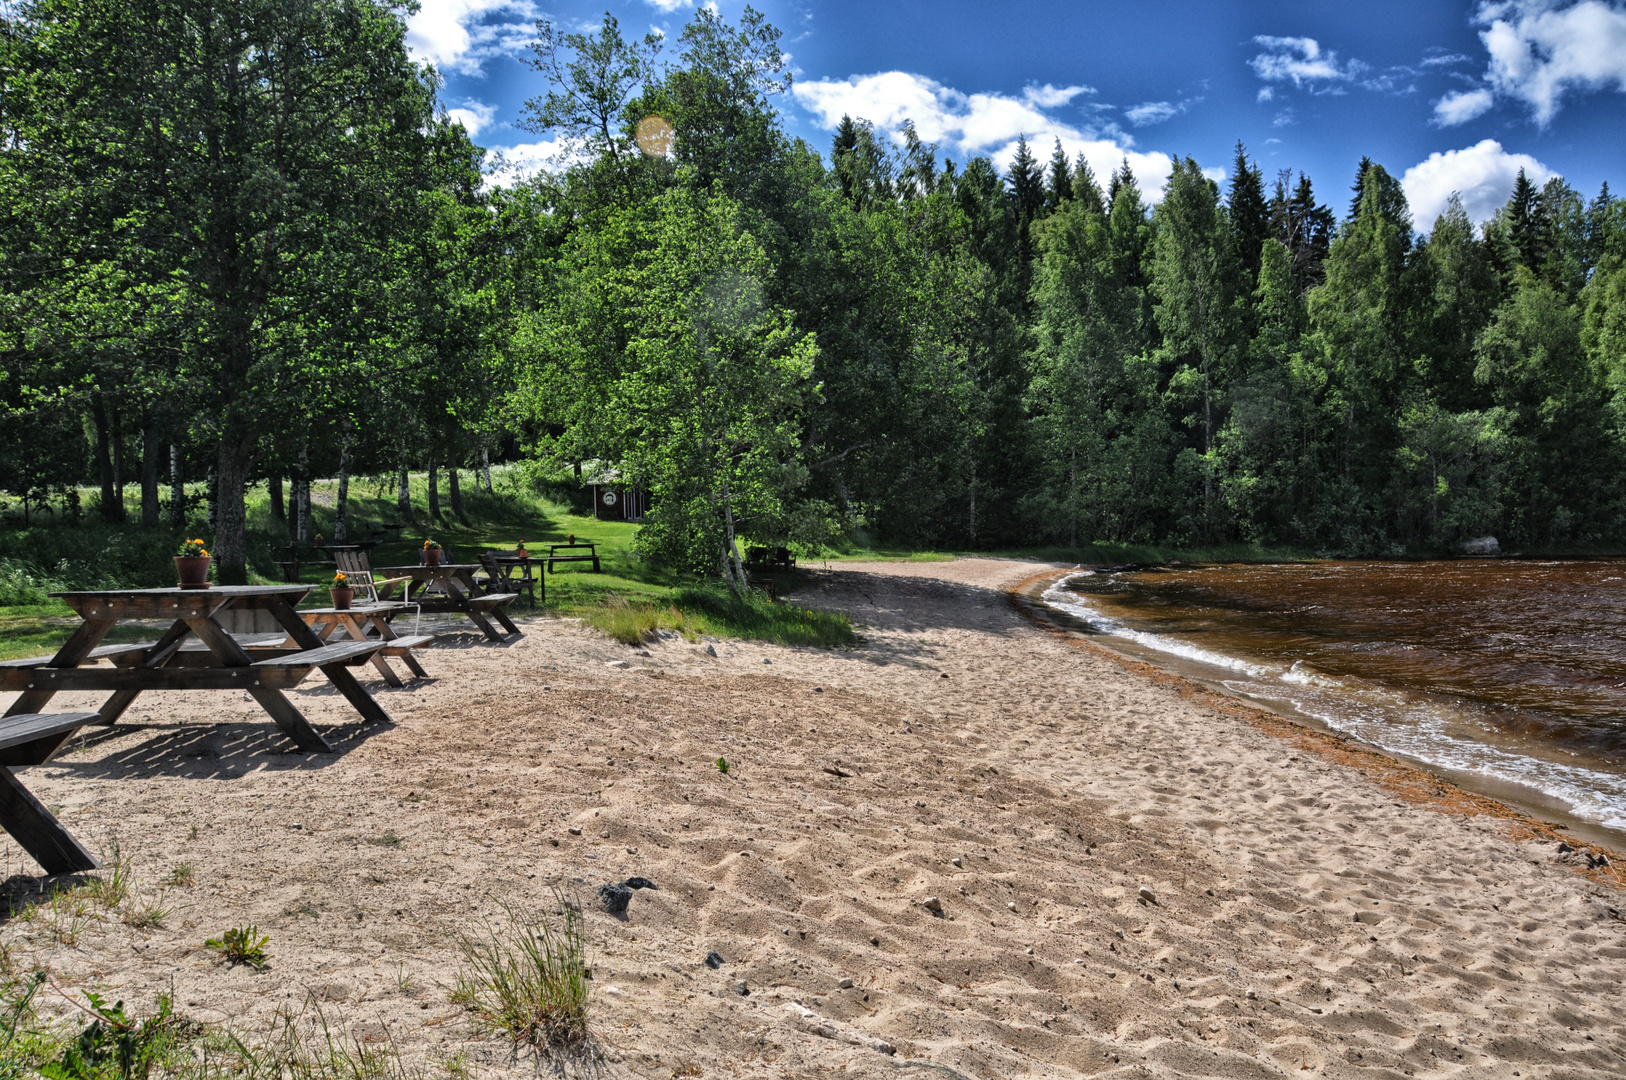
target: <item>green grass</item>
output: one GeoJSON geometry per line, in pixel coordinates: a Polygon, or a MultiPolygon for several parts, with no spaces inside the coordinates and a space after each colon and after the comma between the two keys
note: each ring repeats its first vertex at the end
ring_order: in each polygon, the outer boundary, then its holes
{"type": "MultiPolygon", "coordinates": [[[[588,495],[567,479],[542,479],[520,465],[493,469],[494,489],[489,495],[477,487],[472,473],[464,473],[464,519],[454,519],[442,480],[442,521],[431,524],[427,514],[427,478],[421,473],[409,477],[416,521],[370,554],[373,567],[416,564],[423,541],[431,538],[450,548],[459,561],[472,562],[480,549],[513,549],[523,542],[536,554],[572,536],[597,543],[602,573],[593,573],[586,564],[566,564],[547,576],[546,613],[583,618],[619,640],[635,643],[656,629],[671,629],[689,636],[747,637],[789,644],[846,645],[855,639],[845,616],[754,596],[743,601],[685,575],[648,565],[634,551],[635,524],[593,519],[588,495]]],[[[199,523],[182,530],[106,525],[88,515],[79,522],[51,522],[29,529],[0,530],[0,660],[54,652],[80,622],[69,607],[46,596],[52,590],[100,587],[147,587],[171,583],[174,573],[168,557],[184,535],[204,535],[199,523]]],[[[264,486],[252,490],[247,501],[251,581],[282,581],[277,561],[288,542],[288,524],[273,519],[264,486]]],[[[396,522],[395,478],[352,478],[349,497],[350,536],[367,536],[369,524],[396,522]]],[[[313,482],[311,534],[332,538],[336,480],[313,482]]],[[[107,643],[150,639],[152,629],[125,625],[108,636],[107,643]]],[[[330,570],[306,566],[300,580],[318,586],[330,579],[330,570]]],[[[320,588],[306,602],[312,605],[328,603],[320,588]]],[[[139,507],[132,499],[128,507],[132,520],[139,519],[139,507]]]]}
{"type": "Polygon", "coordinates": [[[767,641],[787,645],[808,645],[829,648],[853,645],[857,638],[847,615],[808,608],[791,600],[772,601],[756,592],[742,598],[719,586],[678,588],[666,601],[634,600],[620,594],[611,594],[599,602],[579,610],[580,618],[611,637],[626,644],[637,645],[662,630],[674,631],[691,640],[703,634],[767,641]]]}

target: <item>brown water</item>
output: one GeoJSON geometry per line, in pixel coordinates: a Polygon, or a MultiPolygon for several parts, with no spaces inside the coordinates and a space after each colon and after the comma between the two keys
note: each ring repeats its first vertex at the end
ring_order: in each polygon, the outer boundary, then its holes
{"type": "Polygon", "coordinates": [[[1296,712],[1535,808],[1558,811],[1613,831],[1626,831],[1626,561],[1476,561],[1362,562],[1266,566],[1218,566],[1073,574],[1045,594],[1046,600],[1123,646],[1274,707],[1296,712]]]}

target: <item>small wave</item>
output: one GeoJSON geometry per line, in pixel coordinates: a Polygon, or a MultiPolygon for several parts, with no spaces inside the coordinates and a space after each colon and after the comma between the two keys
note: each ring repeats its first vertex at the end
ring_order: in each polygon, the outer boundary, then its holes
{"type": "Polygon", "coordinates": [[[1047,605],[1085,622],[1097,631],[1130,640],[1144,647],[1224,669],[1246,674],[1256,679],[1269,675],[1269,669],[1246,661],[1158,635],[1132,629],[1078,600],[1065,589],[1066,584],[1083,574],[1070,574],[1040,595],[1047,605]]]}
{"type": "Polygon", "coordinates": [[[1097,631],[1158,652],[1234,673],[1218,682],[1228,690],[1267,705],[1283,706],[1378,747],[1432,766],[1539,793],[1568,807],[1572,814],[1610,829],[1626,830],[1626,778],[1580,765],[1571,765],[1545,757],[1521,754],[1460,736],[1461,718],[1452,716],[1444,705],[1360,679],[1339,678],[1320,673],[1298,661],[1284,670],[1225,655],[1162,635],[1136,630],[1100,612],[1066,586],[1081,574],[1070,574],[1041,594],[1046,605],[1082,621],[1097,631]]]}

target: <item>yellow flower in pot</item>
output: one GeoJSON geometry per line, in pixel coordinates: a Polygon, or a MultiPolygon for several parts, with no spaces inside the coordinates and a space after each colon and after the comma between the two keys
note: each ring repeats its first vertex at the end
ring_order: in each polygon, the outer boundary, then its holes
{"type": "Polygon", "coordinates": [[[340,610],[346,610],[351,607],[354,597],[354,588],[350,585],[346,574],[341,571],[336,573],[330,585],[330,592],[333,608],[340,610]]]}

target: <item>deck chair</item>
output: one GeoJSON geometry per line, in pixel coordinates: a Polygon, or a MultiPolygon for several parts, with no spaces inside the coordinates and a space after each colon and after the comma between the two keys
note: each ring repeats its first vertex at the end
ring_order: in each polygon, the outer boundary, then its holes
{"type": "Polygon", "coordinates": [[[345,574],[348,581],[358,594],[358,598],[367,603],[400,603],[414,610],[414,634],[418,634],[421,618],[421,606],[415,603],[394,598],[395,591],[412,578],[406,577],[375,579],[371,571],[368,555],[360,551],[334,551],[336,569],[345,574]]]}

